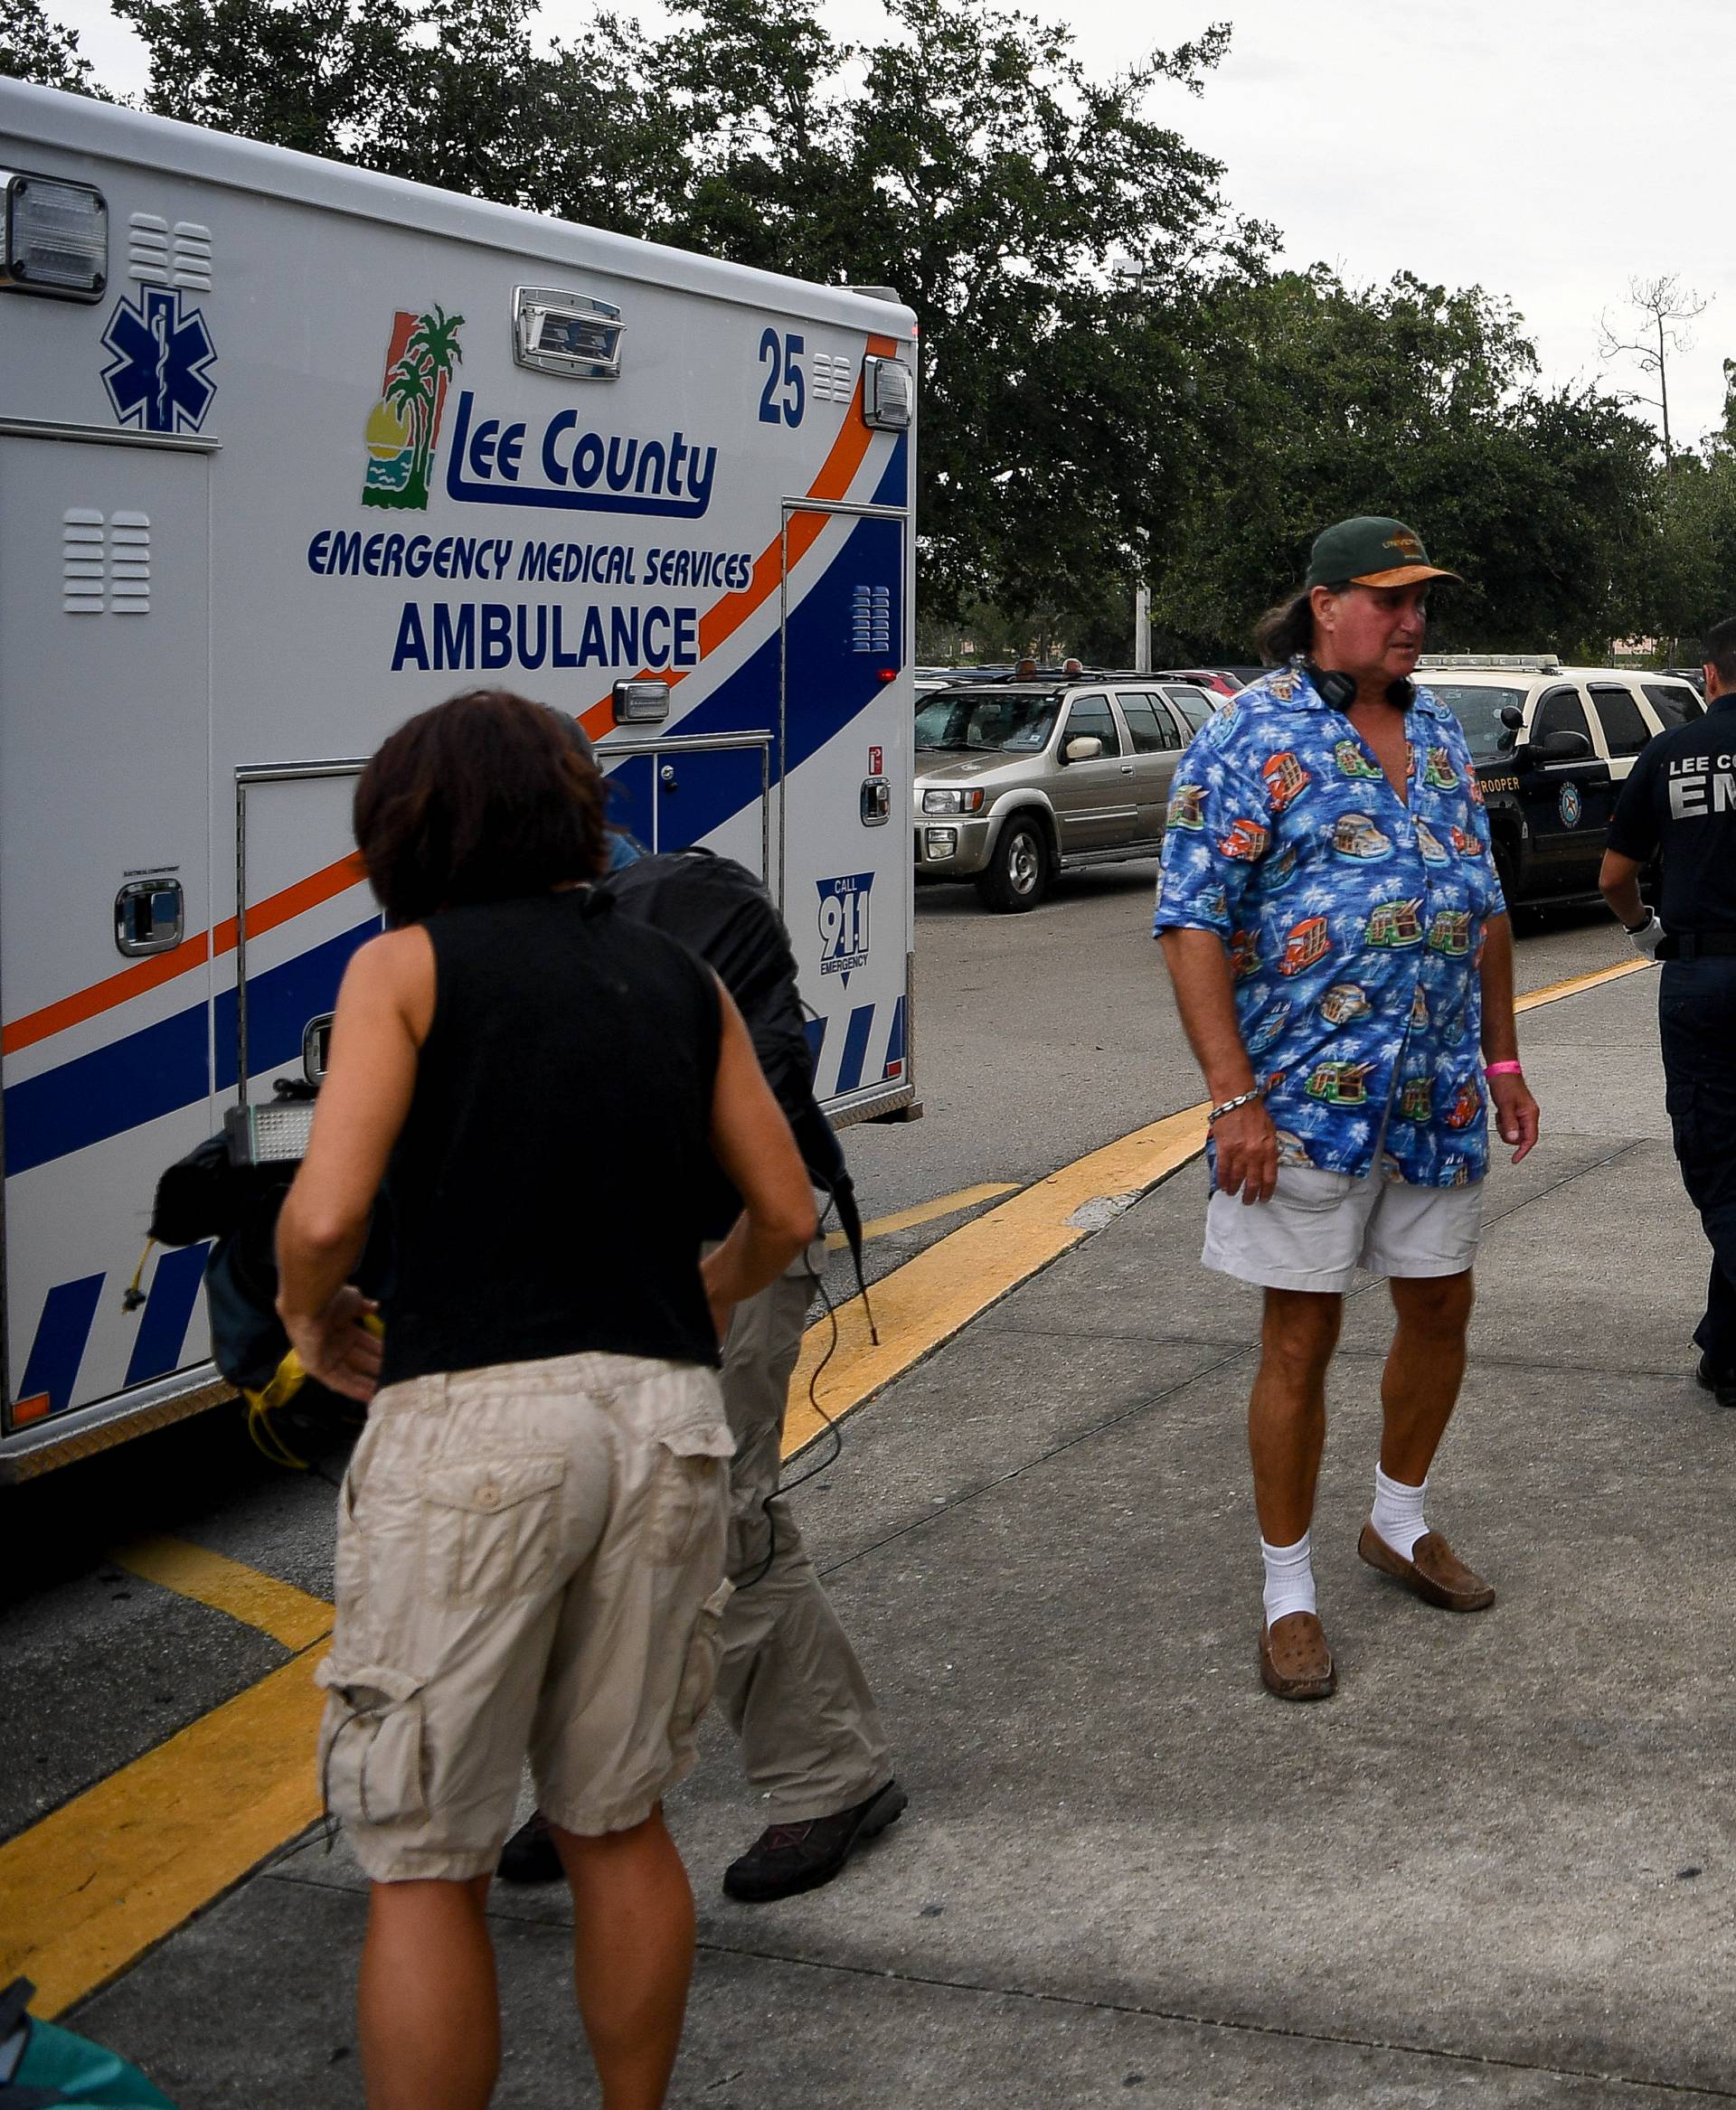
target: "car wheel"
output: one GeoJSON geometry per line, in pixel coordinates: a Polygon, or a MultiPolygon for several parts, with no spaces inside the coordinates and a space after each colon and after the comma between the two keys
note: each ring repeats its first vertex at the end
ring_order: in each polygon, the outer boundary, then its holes
{"type": "Polygon", "coordinates": [[[1046,832],[1039,820],[1013,817],[1002,828],[990,863],[976,882],[984,904],[999,912],[1024,912],[1035,907],[1046,894],[1052,874],[1052,861],[1046,832]]]}

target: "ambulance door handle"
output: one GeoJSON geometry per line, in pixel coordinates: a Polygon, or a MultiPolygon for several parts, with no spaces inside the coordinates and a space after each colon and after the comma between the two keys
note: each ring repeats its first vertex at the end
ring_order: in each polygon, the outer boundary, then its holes
{"type": "Polygon", "coordinates": [[[675,765],[665,762],[659,769],[659,780],[664,790],[672,792],[679,788],[675,765]]]}

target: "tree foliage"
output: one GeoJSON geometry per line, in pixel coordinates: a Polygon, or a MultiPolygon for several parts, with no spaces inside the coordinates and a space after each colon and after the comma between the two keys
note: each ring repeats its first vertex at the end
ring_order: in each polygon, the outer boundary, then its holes
{"type": "Polygon", "coordinates": [[[0,0],[0,72],[39,85],[99,97],[103,92],[95,82],[91,63],[80,53],[78,34],[47,17],[40,0],[0,0]]]}

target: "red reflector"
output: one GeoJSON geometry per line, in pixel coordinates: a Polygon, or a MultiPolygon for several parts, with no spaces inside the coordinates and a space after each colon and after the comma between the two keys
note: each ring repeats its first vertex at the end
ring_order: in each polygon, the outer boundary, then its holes
{"type": "Polygon", "coordinates": [[[29,1423],[46,1418],[50,1410],[51,1399],[49,1394],[42,1393],[17,1401],[14,1405],[12,1417],[14,1426],[29,1423]]]}
{"type": "Polygon", "coordinates": [[[890,1062],[885,1066],[884,1077],[888,1079],[899,1078],[901,1074],[903,1065],[901,1060],[890,1062]]]}
{"type": "Polygon", "coordinates": [[[882,684],[891,683],[897,678],[898,669],[883,667],[877,671],[877,679],[882,684]]]}

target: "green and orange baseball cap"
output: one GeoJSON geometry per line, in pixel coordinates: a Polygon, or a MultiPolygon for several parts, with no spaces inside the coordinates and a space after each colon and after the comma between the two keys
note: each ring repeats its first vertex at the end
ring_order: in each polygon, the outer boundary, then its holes
{"type": "Polygon", "coordinates": [[[1442,579],[1462,583],[1458,574],[1431,564],[1420,535],[1401,521],[1385,516],[1356,516],[1325,529],[1314,541],[1305,586],[1335,588],[1348,583],[1377,588],[1401,587],[1442,579]]]}

